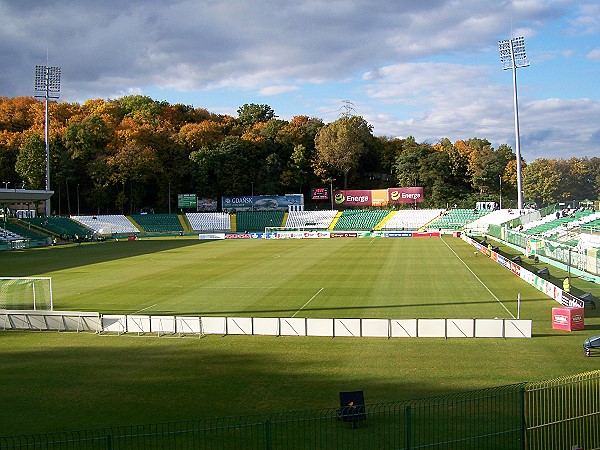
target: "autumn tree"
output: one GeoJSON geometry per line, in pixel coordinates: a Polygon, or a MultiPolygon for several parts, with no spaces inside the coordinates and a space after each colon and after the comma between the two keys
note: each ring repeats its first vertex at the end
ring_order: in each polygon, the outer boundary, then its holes
{"type": "Polygon", "coordinates": [[[525,198],[533,201],[539,206],[545,205],[559,201],[559,185],[561,181],[561,177],[556,160],[543,159],[539,159],[529,164],[524,170],[522,174],[523,180],[522,184],[525,198]]]}

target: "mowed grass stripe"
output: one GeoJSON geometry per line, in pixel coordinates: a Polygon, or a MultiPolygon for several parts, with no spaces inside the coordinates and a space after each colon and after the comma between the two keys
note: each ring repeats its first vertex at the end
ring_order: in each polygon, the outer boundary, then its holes
{"type": "MultiPolygon", "coordinates": [[[[160,241],[119,242],[62,249],[55,255],[81,261],[81,266],[65,263],[67,267],[36,274],[53,276],[56,309],[99,311],[105,313],[131,313],[142,310],[149,314],[237,315],[262,317],[289,317],[296,313],[300,317],[376,317],[399,318],[468,317],[510,317],[497,301],[440,239],[330,239],[269,241],[260,240],[222,241],[182,245],[181,241],[168,248],[160,241]],[[299,312],[300,308],[320,289],[321,293],[299,312]],[[103,258],[92,253],[104,254],[103,258]]],[[[510,303],[518,294],[516,286],[524,284],[503,268],[485,258],[474,258],[469,246],[455,238],[444,238],[497,297],[510,303]]]]}

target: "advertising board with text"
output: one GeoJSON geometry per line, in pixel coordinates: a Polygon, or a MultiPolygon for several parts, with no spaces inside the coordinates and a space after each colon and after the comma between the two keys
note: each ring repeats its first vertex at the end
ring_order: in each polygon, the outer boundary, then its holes
{"type": "Polygon", "coordinates": [[[338,190],[333,192],[334,201],[336,205],[344,207],[382,207],[390,204],[407,203],[420,203],[424,201],[423,192],[423,187],[401,187],[395,188],[368,190],[338,190]]]}

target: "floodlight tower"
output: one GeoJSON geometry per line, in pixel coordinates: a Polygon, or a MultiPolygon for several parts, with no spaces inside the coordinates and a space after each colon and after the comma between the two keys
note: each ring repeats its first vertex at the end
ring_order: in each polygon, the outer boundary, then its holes
{"type": "Polygon", "coordinates": [[[517,183],[518,197],[518,208],[520,211],[523,207],[522,172],[520,149],[519,121],[518,114],[517,85],[516,69],[529,66],[529,62],[526,57],[525,46],[523,37],[517,37],[507,40],[499,41],[499,45],[500,59],[504,70],[512,69],[513,77],[513,91],[515,131],[516,143],[517,183]]]}
{"type": "MultiPolygon", "coordinates": [[[[35,97],[40,97],[45,99],[45,136],[46,158],[46,182],[45,187],[46,191],[50,191],[50,163],[49,140],[49,121],[48,106],[50,98],[55,99],[59,98],[60,90],[60,78],[61,68],[37,65],[35,75],[35,97]]],[[[45,211],[48,218],[51,214],[50,197],[45,202],[45,211]]]]}

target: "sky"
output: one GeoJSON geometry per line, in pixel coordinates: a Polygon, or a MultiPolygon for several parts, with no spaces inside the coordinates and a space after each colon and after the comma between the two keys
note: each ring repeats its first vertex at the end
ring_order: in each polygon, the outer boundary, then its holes
{"type": "Polygon", "coordinates": [[[600,0],[169,0],[0,0],[0,97],[34,96],[35,65],[61,66],[61,101],[82,103],[95,98],[111,99],[138,94],[174,104],[180,103],[236,117],[238,108],[246,103],[268,104],[282,120],[299,115],[322,118],[328,124],[347,112],[364,117],[377,136],[414,137],[417,142],[437,143],[442,137],[453,141],[477,137],[488,139],[496,149],[502,143],[516,149],[512,70],[502,70],[497,41],[524,36],[529,66],[517,69],[518,104],[522,157],[529,162],[541,158],[600,157],[600,0]]]}

